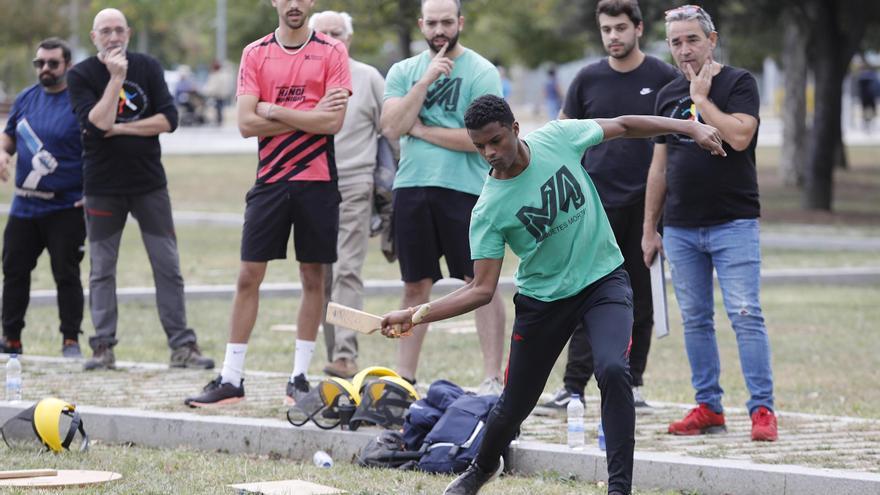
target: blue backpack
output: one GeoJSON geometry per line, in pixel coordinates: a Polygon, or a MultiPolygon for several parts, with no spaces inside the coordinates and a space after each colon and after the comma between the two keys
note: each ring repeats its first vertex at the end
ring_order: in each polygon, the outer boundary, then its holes
{"type": "Polygon", "coordinates": [[[499,396],[491,395],[478,396],[466,394],[452,402],[425,438],[422,447],[423,454],[418,462],[419,469],[426,472],[441,473],[460,473],[466,470],[478,453],[485,431],[485,423],[489,413],[497,401],[499,396]]]}
{"type": "Polygon", "coordinates": [[[411,404],[404,421],[403,438],[407,450],[417,451],[421,449],[425,438],[452,403],[466,392],[457,385],[446,380],[438,380],[432,383],[425,398],[411,404]]]}

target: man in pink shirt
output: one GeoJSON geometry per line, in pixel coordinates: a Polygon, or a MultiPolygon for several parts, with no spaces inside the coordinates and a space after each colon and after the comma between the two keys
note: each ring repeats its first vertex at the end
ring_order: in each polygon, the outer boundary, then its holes
{"type": "Polygon", "coordinates": [[[311,359],[324,304],[324,264],[335,262],[340,200],[334,156],[333,137],[341,128],[351,87],[347,50],[343,43],[309,29],[307,21],[315,0],[272,0],[279,17],[279,26],[275,31],[248,45],[243,51],[238,82],[237,118],[242,137],[258,136],[259,160],[255,184],[246,197],[245,221],[242,234],[241,263],[230,322],[230,337],[221,374],[204,388],[201,394],[186,399],[185,403],[192,407],[235,403],[244,399],[243,372],[247,343],[255,323],[259,301],[259,288],[264,278],[269,260],[286,258],[287,243],[292,228],[303,293],[297,320],[297,336],[293,370],[286,388],[285,404],[291,405],[309,389],[306,373],[311,359]]]}

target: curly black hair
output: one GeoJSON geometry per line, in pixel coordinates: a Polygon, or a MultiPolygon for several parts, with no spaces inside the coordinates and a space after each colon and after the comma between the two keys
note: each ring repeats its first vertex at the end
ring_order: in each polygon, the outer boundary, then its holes
{"type": "Polygon", "coordinates": [[[510,107],[504,99],[494,95],[488,94],[479,97],[471,103],[466,111],[464,119],[466,128],[474,130],[480,129],[492,122],[499,122],[502,126],[511,127],[515,119],[510,107]]]}

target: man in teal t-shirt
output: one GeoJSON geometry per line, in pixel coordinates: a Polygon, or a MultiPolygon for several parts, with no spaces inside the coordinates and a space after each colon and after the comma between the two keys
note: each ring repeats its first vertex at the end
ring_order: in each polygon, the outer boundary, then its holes
{"type": "Polygon", "coordinates": [[[717,129],[697,122],[645,116],[624,116],[611,119],[553,121],[522,139],[518,138],[519,126],[504,99],[489,95],[478,98],[466,111],[465,121],[471,140],[492,169],[471,217],[470,239],[476,277],[464,287],[426,306],[391,312],[383,316],[383,334],[390,337],[406,336],[411,332],[413,316],[418,313],[420,322],[437,321],[465,313],[489,302],[496,289],[506,244],[521,259],[517,275],[516,315],[510,346],[510,354],[503,394],[490,413],[480,451],[473,464],[446,488],[447,495],[473,495],[501,469],[499,457],[537,402],[555,361],[579,322],[587,329],[593,350],[595,372],[602,397],[602,417],[606,438],[609,494],[628,495],[631,489],[635,417],[628,360],[632,323],[632,294],[621,254],[595,188],[579,161],[588,147],[619,137],[640,138],[664,134],[686,134],[712,153],[725,156],[717,129]]]}
{"type": "MultiPolygon", "coordinates": [[[[490,170],[476,151],[464,128],[464,111],[475,98],[486,94],[501,95],[502,91],[499,73],[493,64],[475,52],[457,42],[464,21],[458,0],[423,0],[419,25],[430,49],[392,66],[387,74],[381,123],[383,134],[391,140],[400,137],[401,157],[394,185],[392,230],[405,291],[401,307],[409,307],[427,302],[434,283],[443,277],[439,262],[441,256],[445,258],[449,277],[470,281],[473,277],[473,267],[468,240],[471,212],[490,170]]],[[[505,319],[503,300],[496,296],[492,303],[476,313],[476,325],[483,355],[484,380],[480,387],[480,393],[500,393],[505,319]]],[[[427,327],[416,328],[415,337],[400,343],[397,370],[407,380],[414,381],[421,348],[427,327]]]]}

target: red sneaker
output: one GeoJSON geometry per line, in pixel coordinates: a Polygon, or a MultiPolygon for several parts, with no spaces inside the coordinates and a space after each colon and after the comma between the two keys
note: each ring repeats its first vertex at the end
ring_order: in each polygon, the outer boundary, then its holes
{"type": "Polygon", "coordinates": [[[690,410],[684,419],[670,424],[668,428],[668,433],[676,435],[687,435],[714,434],[726,432],[725,420],[723,413],[719,414],[711,410],[707,404],[700,403],[697,407],[690,410]]]}
{"type": "Polygon", "coordinates": [[[752,441],[765,441],[772,442],[778,439],[777,419],[772,411],[760,405],[751,416],[752,425],[751,436],[752,441]]]}

